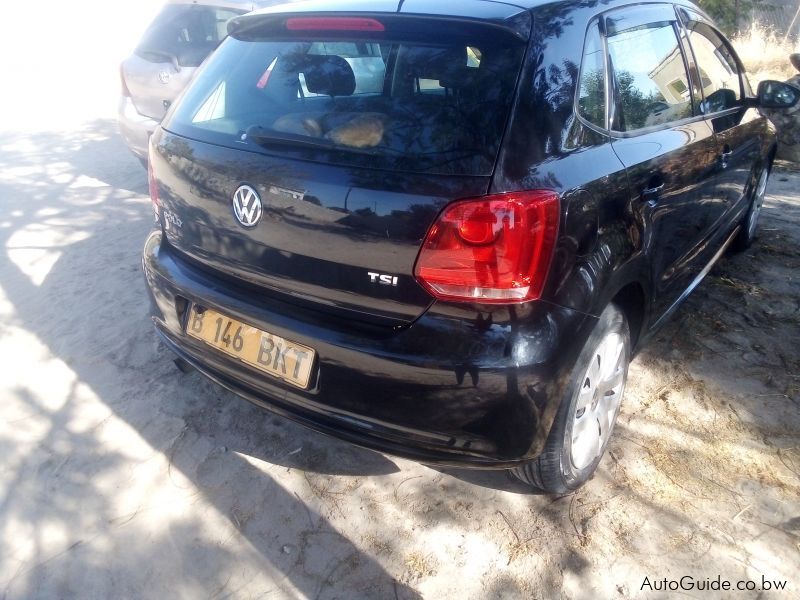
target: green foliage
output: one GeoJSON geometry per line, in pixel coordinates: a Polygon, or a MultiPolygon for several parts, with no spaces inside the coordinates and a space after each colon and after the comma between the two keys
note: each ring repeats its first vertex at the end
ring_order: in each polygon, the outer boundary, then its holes
{"type": "Polygon", "coordinates": [[[748,16],[753,7],[760,4],[762,0],[697,0],[701,8],[713,18],[717,25],[726,35],[731,36],[738,32],[743,19],[748,16]]]}
{"type": "MultiPolygon", "coordinates": [[[[655,111],[655,105],[664,103],[665,99],[662,94],[657,91],[650,91],[647,95],[635,85],[635,79],[629,71],[619,71],[617,75],[618,92],[622,102],[622,110],[626,131],[646,126],[649,118],[655,111]]],[[[584,74],[581,91],[580,109],[584,117],[599,125],[603,124],[605,115],[604,96],[604,79],[601,71],[593,71],[584,74]]]]}
{"type": "Polygon", "coordinates": [[[590,122],[602,127],[605,127],[605,78],[603,70],[584,71],[582,77],[579,104],[580,114],[590,122]]]}
{"type": "Polygon", "coordinates": [[[658,91],[650,91],[647,97],[635,84],[634,78],[628,71],[623,71],[617,74],[617,83],[622,103],[622,113],[625,120],[625,130],[631,130],[646,126],[648,117],[653,113],[653,104],[664,102],[664,98],[658,91]]]}

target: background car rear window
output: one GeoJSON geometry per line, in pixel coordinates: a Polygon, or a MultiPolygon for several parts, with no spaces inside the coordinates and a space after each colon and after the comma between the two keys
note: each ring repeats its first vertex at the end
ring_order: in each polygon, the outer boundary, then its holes
{"type": "Polygon", "coordinates": [[[164,127],[178,135],[252,151],[275,152],[304,159],[416,172],[483,175],[491,174],[511,104],[525,45],[494,42],[490,40],[441,39],[432,44],[396,41],[391,43],[339,40],[244,41],[229,37],[208,61],[164,127]]]}
{"type": "Polygon", "coordinates": [[[158,15],[145,33],[135,52],[139,57],[156,62],[165,62],[165,57],[174,56],[181,66],[196,67],[211,53],[227,35],[227,21],[245,12],[240,10],[198,5],[167,5],[158,15]]]}
{"type": "Polygon", "coordinates": [[[666,22],[650,24],[618,32],[608,38],[608,48],[614,75],[620,110],[613,128],[618,131],[626,132],[673,122],[692,116],[692,101],[684,59],[673,24],[666,22]]]}
{"type": "Polygon", "coordinates": [[[704,96],[704,100],[700,105],[702,114],[708,114],[737,107],[742,97],[740,78],[736,61],[719,35],[710,27],[703,23],[692,22],[688,24],[689,39],[699,71],[704,96]]]}

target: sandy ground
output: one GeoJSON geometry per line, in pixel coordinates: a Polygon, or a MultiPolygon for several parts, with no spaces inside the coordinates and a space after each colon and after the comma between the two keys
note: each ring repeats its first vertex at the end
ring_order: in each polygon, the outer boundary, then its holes
{"type": "Polygon", "coordinates": [[[113,121],[102,119],[72,130],[4,134],[0,148],[0,509],[0,597],[243,597],[377,598],[450,597],[643,597],[643,578],[716,577],[737,580],[785,579],[797,598],[800,567],[800,352],[800,254],[800,174],[782,166],[771,179],[760,239],[750,252],[723,260],[672,321],[636,359],[616,436],[596,478],[576,495],[556,499],[530,494],[500,473],[444,472],[352,447],[264,413],[195,374],[180,374],[150,328],[138,256],[151,219],[144,172],[118,140],[113,121]]]}
{"type": "MultiPolygon", "coordinates": [[[[787,591],[763,593],[763,598],[800,596],[800,172],[780,164],[770,182],[760,238],[751,251],[723,259],[675,317],[636,358],[615,437],[595,479],[576,494],[558,499],[532,494],[502,473],[443,471],[363,450],[315,433],[261,411],[200,377],[178,372],[151,329],[138,256],[152,219],[144,172],[117,138],[109,86],[100,93],[64,104],[61,114],[44,119],[15,95],[16,112],[0,111],[0,468],[0,598],[489,598],[545,597],[584,598],[669,597],[642,587],[645,578],[753,580],[787,580],[787,591]]],[[[695,590],[682,591],[682,597],[758,597],[759,591],[712,594],[695,590]]]]}

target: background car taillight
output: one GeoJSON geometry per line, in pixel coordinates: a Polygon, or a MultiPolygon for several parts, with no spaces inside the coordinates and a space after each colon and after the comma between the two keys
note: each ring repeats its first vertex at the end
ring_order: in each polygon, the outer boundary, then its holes
{"type": "Polygon", "coordinates": [[[149,192],[156,220],[159,220],[160,199],[159,198],[157,181],[154,174],[152,160],[148,159],[148,174],[149,192]]]}
{"type": "Polygon", "coordinates": [[[124,97],[131,98],[131,93],[126,83],[124,69],[123,65],[120,65],[120,75],[121,91],[121,95],[124,97]]]}
{"type": "Polygon", "coordinates": [[[444,300],[496,303],[517,303],[539,298],[546,280],[555,246],[560,212],[558,195],[548,189],[500,194],[458,201],[446,207],[427,233],[415,265],[415,276],[420,284],[436,297],[444,300]]]}

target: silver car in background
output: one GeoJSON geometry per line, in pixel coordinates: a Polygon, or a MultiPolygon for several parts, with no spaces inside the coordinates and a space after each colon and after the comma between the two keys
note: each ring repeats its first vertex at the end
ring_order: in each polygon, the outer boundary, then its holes
{"type": "Polygon", "coordinates": [[[118,119],[121,134],[131,151],[146,165],[149,137],[161,121],[170,105],[189,82],[196,69],[227,35],[227,23],[229,19],[256,9],[281,3],[287,0],[258,1],[244,0],[169,0],[146,30],[133,54],[123,61],[120,68],[122,97],[119,104],[118,119]]]}

